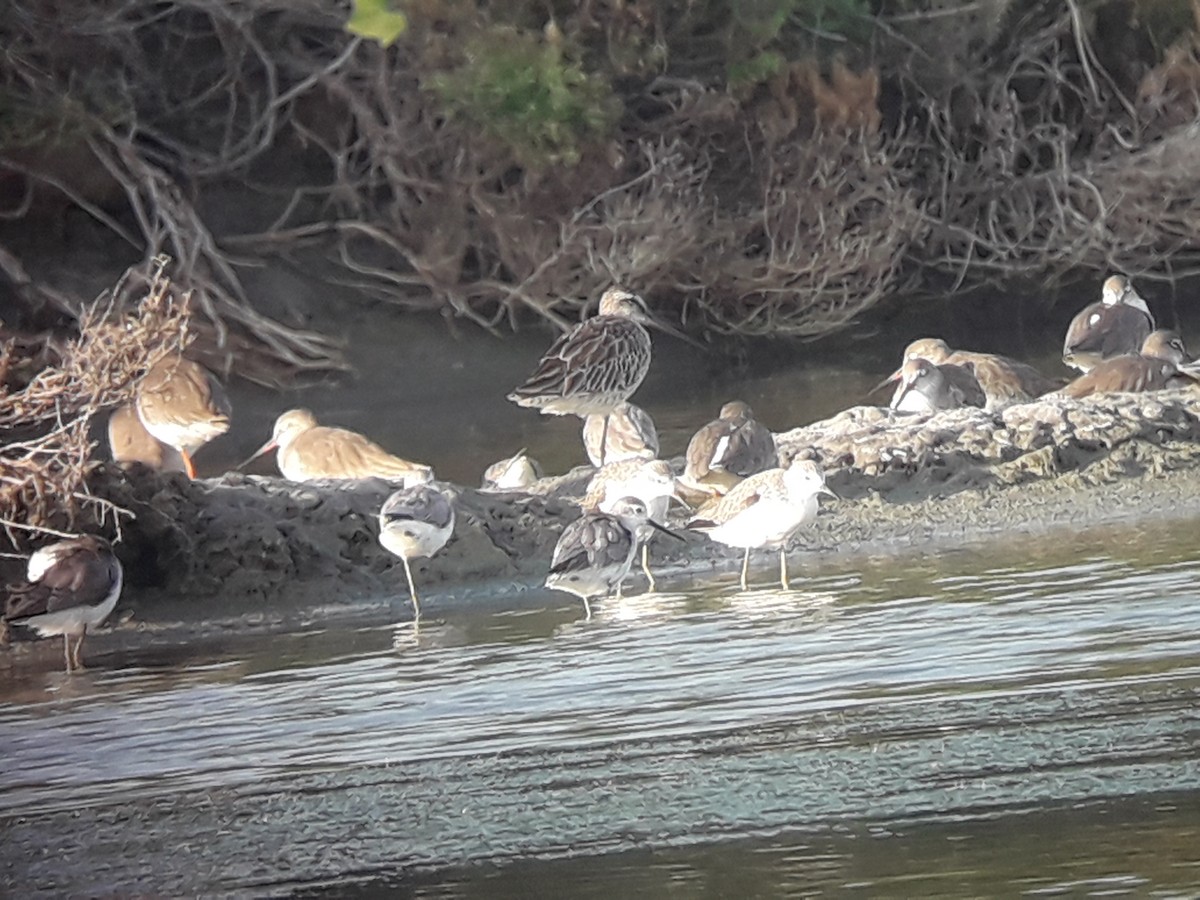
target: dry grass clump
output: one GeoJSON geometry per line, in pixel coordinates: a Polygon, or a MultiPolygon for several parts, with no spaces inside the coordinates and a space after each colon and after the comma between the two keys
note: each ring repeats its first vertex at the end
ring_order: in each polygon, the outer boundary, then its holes
{"type": "MultiPolygon", "coordinates": [[[[56,361],[46,365],[22,386],[0,383],[0,523],[12,548],[21,549],[38,533],[56,533],[89,525],[106,525],[119,531],[122,510],[89,492],[85,481],[93,465],[93,444],[88,435],[96,414],[132,399],[136,382],[147,369],[165,356],[182,351],[190,340],[188,298],[176,296],[163,270],[166,260],[158,259],[148,277],[132,274],[81,311],[78,336],[63,342],[56,361]]],[[[18,350],[11,338],[0,345],[0,359],[7,360],[18,350]]]]}
{"type": "MultiPolygon", "coordinates": [[[[1145,42],[1147,3],[1009,2],[870,4],[856,0],[743,3],[405,4],[408,31],[388,49],[347,32],[345,3],[262,0],[106,0],[59,9],[36,0],[13,0],[0,32],[0,217],[19,218],[48,195],[83,212],[137,254],[167,252],[178,261],[173,278],[193,295],[197,332],[259,381],[342,363],[331,341],[260,314],[242,282],[247,267],[270,257],[286,259],[401,309],[437,309],[493,329],[533,312],[561,324],[616,279],[721,331],[815,336],[837,328],[890,292],[953,275],[965,288],[1013,276],[1051,281],[1083,268],[1175,277],[1200,269],[1200,167],[1195,166],[1200,64],[1188,9],[1178,0],[1145,42]],[[256,346],[274,367],[245,358],[256,346]]],[[[0,272],[20,272],[19,262],[0,245],[0,272]]],[[[41,298],[70,307],[43,284],[31,284],[41,298]]]]}
{"type": "Polygon", "coordinates": [[[924,111],[925,127],[905,164],[927,170],[927,212],[934,227],[921,263],[953,274],[965,285],[1012,277],[1054,279],[1084,269],[1145,273],[1141,277],[1172,279],[1200,273],[1200,76],[1196,37],[1200,32],[1200,5],[1195,5],[1195,30],[1180,37],[1157,66],[1149,66],[1138,42],[1142,34],[1132,5],[1111,4],[1086,10],[1073,0],[1065,4],[1044,4],[1023,12],[1014,7],[989,50],[991,62],[984,78],[975,73],[952,85],[911,84],[924,111]]]}

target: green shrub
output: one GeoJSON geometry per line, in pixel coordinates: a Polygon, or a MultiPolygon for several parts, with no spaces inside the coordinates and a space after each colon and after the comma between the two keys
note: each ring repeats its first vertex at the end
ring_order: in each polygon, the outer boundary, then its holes
{"type": "Polygon", "coordinates": [[[607,134],[620,113],[620,105],[607,80],[585,72],[579,63],[567,60],[559,47],[536,36],[500,26],[469,43],[462,64],[454,70],[435,76],[430,83],[448,109],[465,116],[507,145],[524,164],[536,167],[552,164],[573,164],[579,160],[582,146],[607,134]]]}

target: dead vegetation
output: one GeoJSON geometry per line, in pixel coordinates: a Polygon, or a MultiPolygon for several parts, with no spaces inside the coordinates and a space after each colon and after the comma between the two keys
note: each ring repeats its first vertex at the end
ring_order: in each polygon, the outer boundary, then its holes
{"type": "Polygon", "coordinates": [[[147,369],[165,356],[179,352],[190,342],[188,298],[176,294],[163,270],[167,260],[158,259],[148,274],[131,272],[114,288],[81,310],[78,335],[46,353],[43,366],[35,373],[13,374],[7,364],[23,351],[15,338],[6,337],[0,345],[0,430],[0,522],[11,550],[25,550],[36,536],[97,527],[120,533],[121,519],[129,513],[89,491],[86,478],[95,466],[91,428],[96,415],[132,399],[135,383],[147,369]]]}
{"type": "MultiPolygon", "coordinates": [[[[1200,182],[1195,24],[1154,31],[1142,23],[1144,3],[962,3],[869,14],[860,1],[781,4],[783,18],[737,5],[579,3],[551,13],[543,6],[425,2],[408,4],[409,31],[390,49],[347,33],[343,5],[317,0],[281,4],[275,0],[106,0],[70,10],[35,0],[15,0],[0,30],[9,51],[0,66],[0,215],[14,223],[81,212],[139,258],[167,252],[177,260],[174,281],[192,293],[197,333],[210,359],[232,361],[261,382],[343,364],[336,347],[321,336],[263,315],[243,284],[246,268],[271,257],[301,264],[399,309],[439,309],[494,329],[534,313],[562,324],[614,279],[633,284],[661,306],[710,329],[747,334],[820,335],[839,328],[884,297],[951,277],[962,288],[1016,276],[1051,281],[1085,268],[1172,279],[1200,271],[1200,182]]],[[[28,246],[0,227],[0,269],[25,309],[54,308],[74,316],[80,301],[30,263],[28,246]]]]}

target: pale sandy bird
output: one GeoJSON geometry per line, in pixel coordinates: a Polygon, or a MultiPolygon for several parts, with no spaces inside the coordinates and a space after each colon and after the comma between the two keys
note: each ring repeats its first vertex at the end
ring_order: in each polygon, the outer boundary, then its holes
{"type": "Polygon", "coordinates": [[[1173,330],[1156,330],[1146,337],[1139,353],[1122,355],[1098,361],[1092,368],[1059,391],[1063,396],[1079,398],[1098,393],[1152,391],[1195,384],[1200,376],[1180,368],[1187,362],[1187,353],[1181,337],[1173,330]]]}
{"type": "Polygon", "coordinates": [[[592,618],[590,598],[610,595],[615,590],[620,597],[620,586],[630,571],[638,544],[637,531],[647,523],[667,533],[672,533],[650,519],[645,504],[636,497],[624,497],[615,502],[610,513],[588,512],[566,526],[555,547],[549,571],[545,581],[547,587],[576,595],[583,601],[587,618],[592,618]]]}
{"type": "MultiPolygon", "coordinates": [[[[1030,365],[1001,355],[951,349],[944,340],[937,338],[923,338],[912,341],[905,349],[902,360],[924,359],[937,365],[969,366],[986,396],[986,410],[995,411],[1042,396],[1060,386],[1030,365]]],[[[899,370],[891,377],[898,378],[901,374],[899,370]]]]}
{"type": "Polygon", "coordinates": [[[374,477],[411,484],[432,481],[433,473],[431,467],[394,456],[361,434],[343,428],[320,426],[308,409],[294,409],[281,414],[276,420],[271,438],[245,462],[277,449],[277,466],[284,477],[295,482],[319,479],[360,479],[374,477]]]}
{"type": "Polygon", "coordinates": [[[145,428],[133,404],[125,404],[115,409],[110,415],[107,427],[107,435],[112,460],[124,467],[139,464],[157,471],[186,472],[186,466],[182,455],[174,448],[153,437],[145,428]]]}
{"type": "Polygon", "coordinates": [[[199,364],[178,355],[160,361],[149,369],[138,385],[135,402],[137,413],[145,428],[154,438],[176,449],[183,458],[185,470],[190,478],[197,477],[191,457],[200,447],[228,431],[230,426],[231,406],[223,388],[211,373],[199,364]]]}
{"type": "Polygon", "coordinates": [[[528,456],[526,450],[522,449],[516,454],[492,464],[485,471],[483,476],[481,490],[488,492],[514,492],[524,490],[542,477],[543,473],[541,465],[534,459],[528,456]]]}
{"type": "MultiPolygon", "coordinates": [[[[534,371],[525,382],[508,395],[508,399],[521,406],[538,409],[542,414],[579,416],[600,415],[606,419],[636,391],[646,376],[651,361],[651,341],[644,325],[648,324],[686,340],[686,336],[656,321],[651,317],[643,299],[628,290],[611,286],[602,296],[597,315],[581,323],[558,339],[543,356],[534,371]]],[[[602,430],[601,448],[608,442],[602,430]]]]}
{"type": "Polygon", "coordinates": [[[750,406],[742,401],[730,401],[722,406],[718,418],[705,425],[691,438],[686,453],[686,463],[681,482],[691,489],[710,496],[722,495],[747,476],[778,467],[779,463],[774,438],[770,430],[755,420],[750,406]]]}
{"type": "Polygon", "coordinates": [[[122,591],[123,569],[106,539],[90,535],[83,535],[48,545],[33,553],[28,562],[26,574],[28,585],[12,589],[6,604],[5,618],[10,624],[31,628],[41,636],[63,635],[66,672],[73,673],[83,670],[81,648],[88,629],[98,627],[112,612],[122,591]]]}
{"type": "Polygon", "coordinates": [[[710,539],[726,545],[745,549],[740,583],[743,590],[748,589],[748,568],[750,549],[776,547],[779,551],[781,588],[789,589],[786,553],[786,544],[795,532],[814,521],[819,511],[818,496],[823,495],[836,497],[826,485],[823,472],[815,462],[793,458],[789,465],[752,475],[731,489],[729,493],[705,506],[688,523],[688,527],[706,533],[710,539]]]}
{"type": "Polygon", "coordinates": [[[903,412],[929,413],[968,406],[981,408],[986,406],[987,396],[969,366],[949,365],[939,365],[920,358],[906,361],[899,371],[900,379],[890,402],[890,408],[903,412]]]}
{"type": "Polygon", "coordinates": [[[432,484],[424,483],[402,488],[388,497],[379,513],[380,534],[379,539],[382,546],[402,560],[410,591],[410,596],[414,609],[414,618],[419,619],[421,611],[411,567],[411,560],[431,557],[441,550],[452,536],[455,522],[455,512],[450,497],[432,484]]]}
{"type": "Polygon", "coordinates": [[[658,433],[653,421],[645,410],[628,402],[619,405],[610,416],[590,415],[584,419],[583,439],[587,456],[594,467],[629,459],[653,459],[658,456],[660,448],[658,433]]]}
{"type": "Polygon", "coordinates": [[[1138,353],[1143,343],[1155,326],[1154,319],[1145,301],[1134,289],[1125,276],[1113,275],[1104,282],[1101,301],[1087,306],[1072,319],[1064,340],[1063,359],[1065,364],[1085,373],[1100,361],[1114,356],[1138,353]]]}
{"type": "MultiPolygon", "coordinates": [[[[664,523],[671,499],[676,495],[676,481],[668,463],[661,460],[626,459],[616,462],[610,462],[599,468],[588,484],[585,495],[580,504],[584,510],[612,513],[624,498],[635,497],[646,507],[649,520],[664,523]]],[[[648,544],[654,533],[654,527],[648,522],[638,527],[637,536],[641,549],[641,564],[651,591],[656,590],[656,582],[649,567],[648,544]]]]}

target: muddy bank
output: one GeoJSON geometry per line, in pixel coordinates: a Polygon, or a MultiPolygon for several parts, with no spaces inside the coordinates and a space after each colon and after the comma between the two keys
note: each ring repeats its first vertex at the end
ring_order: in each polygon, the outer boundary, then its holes
{"type": "MultiPolygon", "coordinates": [[[[801,572],[804,559],[834,555],[920,552],[941,545],[1150,517],[1184,517],[1195,513],[1200,484],[1200,407],[1196,391],[1146,395],[1113,395],[1077,401],[1048,399],[993,414],[974,409],[917,417],[864,406],[776,436],[784,459],[796,453],[819,460],[841,499],[827,504],[813,529],[796,537],[793,558],[801,572]]],[[[119,549],[129,574],[121,609],[138,623],[324,615],[387,602],[403,593],[403,572],[377,542],[377,510],[392,488],[383,482],[292,484],[277,478],[233,474],[203,481],[105,467],[97,473],[92,490],[137,515],[123,524],[119,549]]],[[[458,521],[453,539],[439,555],[414,567],[430,608],[508,598],[539,588],[562,526],[579,514],[573,500],[581,495],[592,470],[581,467],[566,475],[541,480],[528,494],[488,494],[455,485],[458,521]]],[[[701,578],[736,567],[739,553],[689,533],[685,542],[658,541],[651,554],[669,576],[701,578]]],[[[408,617],[408,607],[393,603],[398,616],[408,617]]]]}

